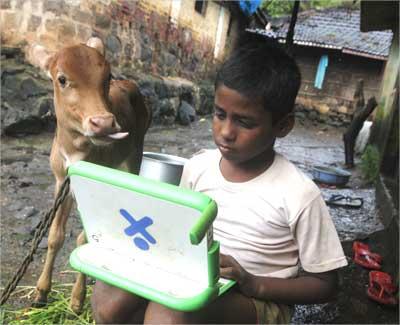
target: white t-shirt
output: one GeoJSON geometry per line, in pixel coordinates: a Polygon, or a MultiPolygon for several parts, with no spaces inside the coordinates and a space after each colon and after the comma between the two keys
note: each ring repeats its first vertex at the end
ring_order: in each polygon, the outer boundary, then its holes
{"type": "Polygon", "coordinates": [[[255,275],[288,278],[297,276],[300,262],[304,270],[313,273],[324,272],[346,266],[347,262],[335,228],[319,189],[311,180],[280,154],[276,154],[272,165],[262,174],[247,182],[237,183],[226,181],[220,171],[219,164],[221,157],[219,150],[207,150],[195,156],[186,163],[181,180],[181,186],[206,194],[215,200],[218,206],[218,215],[213,224],[214,238],[220,242],[221,252],[232,256],[249,272],[255,275]]]}

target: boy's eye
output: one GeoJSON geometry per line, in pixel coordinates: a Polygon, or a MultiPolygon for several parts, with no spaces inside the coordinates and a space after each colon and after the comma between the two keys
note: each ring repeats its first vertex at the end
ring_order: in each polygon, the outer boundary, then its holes
{"type": "Polygon", "coordinates": [[[221,111],[223,110],[215,109],[214,114],[218,119],[223,119],[225,116],[225,112],[221,111]]]}
{"type": "Polygon", "coordinates": [[[242,127],[247,129],[251,129],[255,127],[255,126],[254,122],[244,119],[238,119],[237,121],[238,125],[242,127]]]}

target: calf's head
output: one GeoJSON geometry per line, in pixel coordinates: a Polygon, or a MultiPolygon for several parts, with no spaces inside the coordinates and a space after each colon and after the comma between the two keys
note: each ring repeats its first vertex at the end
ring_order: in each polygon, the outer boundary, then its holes
{"type": "Polygon", "coordinates": [[[64,48],[54,54],[50,53],[43,47],[39,45],[34,45],[31,50],[30,55],[32,61],[46,72],[52,80],[54,89],[54,101],[57,120],[59,127],[86,137],[95,145],[104,145],[125,137],[129,134],[122,131],[110,109],[109,90],[111,78],[110,67],[104,56],[104,46],[99,38],[91,38],[87,43],[64,48]]]}

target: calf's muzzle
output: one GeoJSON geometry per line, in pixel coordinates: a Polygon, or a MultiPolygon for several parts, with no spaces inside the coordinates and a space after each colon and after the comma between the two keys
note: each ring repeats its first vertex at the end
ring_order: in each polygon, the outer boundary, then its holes
{"type": "Polygon", "coordinates": [[[114,115],[110,114],[105,114],[101,115],[96,115],[87,117],[84,122],[85,132],[87,136],[96,138],[105,137],[112,139],[121,139],[126,137],[130,133],[126,132],[120,132],[121,128],[117,122],[114,115]]]}

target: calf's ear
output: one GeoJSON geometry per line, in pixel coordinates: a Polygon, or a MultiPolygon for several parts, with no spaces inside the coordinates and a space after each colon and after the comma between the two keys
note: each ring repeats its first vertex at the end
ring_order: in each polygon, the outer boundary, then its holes
{"type": "Polygon", "coordinates": [[[104,57],[105,53],[104,45],[101,39],[97,37],[91,37],[86,43],[86,45],[95,49],[101,54],[102,54],[104,57]]]}
{"type": "Polygon", "coordinates": [[[42,46],[37,44],[34,44],[30,47],[29,52],[29,56],[28,58],[32,64],[38,67],[44,71],[45,72],[46,72],[49,77],[52,78],[49,69],[50,71],[50,65],[53,57],[53,53],[48,52],[46,48],[42,46]]]}

